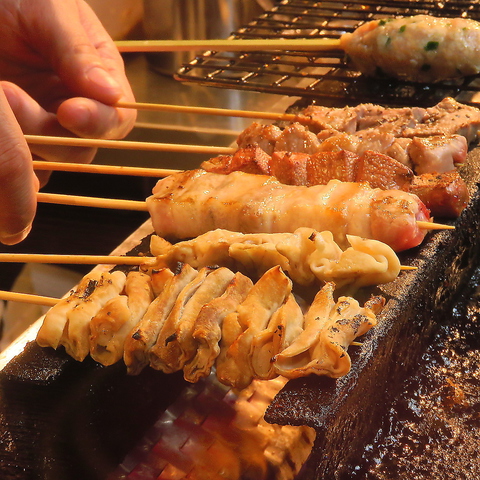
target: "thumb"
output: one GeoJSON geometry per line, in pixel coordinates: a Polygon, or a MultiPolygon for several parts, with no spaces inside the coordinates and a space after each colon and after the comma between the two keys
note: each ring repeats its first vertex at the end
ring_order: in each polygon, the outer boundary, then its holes
{"type": "Polygon", "coordinates": [[[11,110],[3,91],[0,88],[0,241],[5,244],[14,244],[19,242],[27,236],[30,230],[36,210],[36,193],[38,189],[38,182],[33,171],[30,151],[24,139],[23,134],[11,110]]]}

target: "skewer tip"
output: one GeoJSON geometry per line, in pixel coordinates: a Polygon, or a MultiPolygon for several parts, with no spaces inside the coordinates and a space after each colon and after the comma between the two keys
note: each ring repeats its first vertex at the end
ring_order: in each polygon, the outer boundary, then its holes
{"type": "Polygon", "coordinates": [[[443,224],[433,223],[435,222],[423,221],[417,221],[417,226],[422,229],[429,230],[454,230],[455,226],[443,224]]]}

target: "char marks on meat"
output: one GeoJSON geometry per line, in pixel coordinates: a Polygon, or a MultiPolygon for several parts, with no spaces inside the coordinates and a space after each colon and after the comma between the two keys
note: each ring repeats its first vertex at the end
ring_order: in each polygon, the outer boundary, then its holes
{"type": "Polygon", "coordinates": [[[416,176],[413,182],[410,186],[410,191],[418,196],[429,209],[433,216],[453,218],[457,218],[469,202],[469,194],[464,181],[460,176],[457,170],[452,171],[440,174],[434,174],[428,173],[416,176]]]}
{"type": "Polygon", "coordinates": [[[457,170],[434,174],[426,173],[416,176],[411,169],[388,155],[372,151],[366,151],[361,156],[345,150],[340,150],[313,154],[278,151],[269,156],[257,146],[251,146],[244,149],[240,149],[232,155],[216,157],[202,164],[202,168],[209,172],[227,174],[237,171],[275,176],[281,183],[289,185],[324,185],[334,179],[346,182],[366,182],[373,188],[404,190],[416,194],[435,217],[457,218],[469,201],[469,195],[467,187],[457,170]]]}
{"type": "Polygon", "coordinates": [[[298,118],[301,123],[295,122],[283,131],[277,126],[254,123],[238,136],[237,143],[240,148],[257,145],[270,155],[275,151],[286,151],[300,153],[315,153],[319,151],[346,150],[362,155],[367,149],[386,154],[407,165],[418,173],[439,173],[451,170],[454,163],[463,163],[469,143],[477,140],[480,123],[480,112],[477,108],[462,104],[451,98],[445,98],[435,106],[428,108],[387,108],[371,104],[362,104],[355,107],[333,108],[313,105],[306,108],[298,118]],[[310,133],[316,133],[316,141],[310,133]]]}

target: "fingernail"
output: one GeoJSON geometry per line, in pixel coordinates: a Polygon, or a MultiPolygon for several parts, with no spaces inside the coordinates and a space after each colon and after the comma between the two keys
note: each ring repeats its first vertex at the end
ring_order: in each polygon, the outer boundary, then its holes
{"type": "Polygon", "coordinates": [[[96,66],[87,71],[87,76],[88,80],[100,87],[106,89],[111,90],[110,94],[121,95],[122,91],[120,86],[112,76],[105,70],[100,67],[96,66]]]}
{"type": "Polygon", "coordinates": [[[1,242],[6,245],[13,245],[18,243],[22,241],[27,237],[30,232],[32,228],[31,224],[28,226],[20,232],[14,234],[10,234],[2,235],[0,239],[1,242]]]}

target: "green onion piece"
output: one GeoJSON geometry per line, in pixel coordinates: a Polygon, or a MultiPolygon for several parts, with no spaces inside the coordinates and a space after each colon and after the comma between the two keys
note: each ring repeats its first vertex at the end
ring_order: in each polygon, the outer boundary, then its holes
{"type": "Polygon", "coordinates": [[[439,42],[437,41],[430,41],[425,45],[424,50],[427,51],[432,51],[437,49],[439,45],[439,42]]]}
{"type": "Polygon", "coordinates": [[[406,25],[402,25],[399,29],[400,33],[403,33],[406,29],[406,25]]]}

